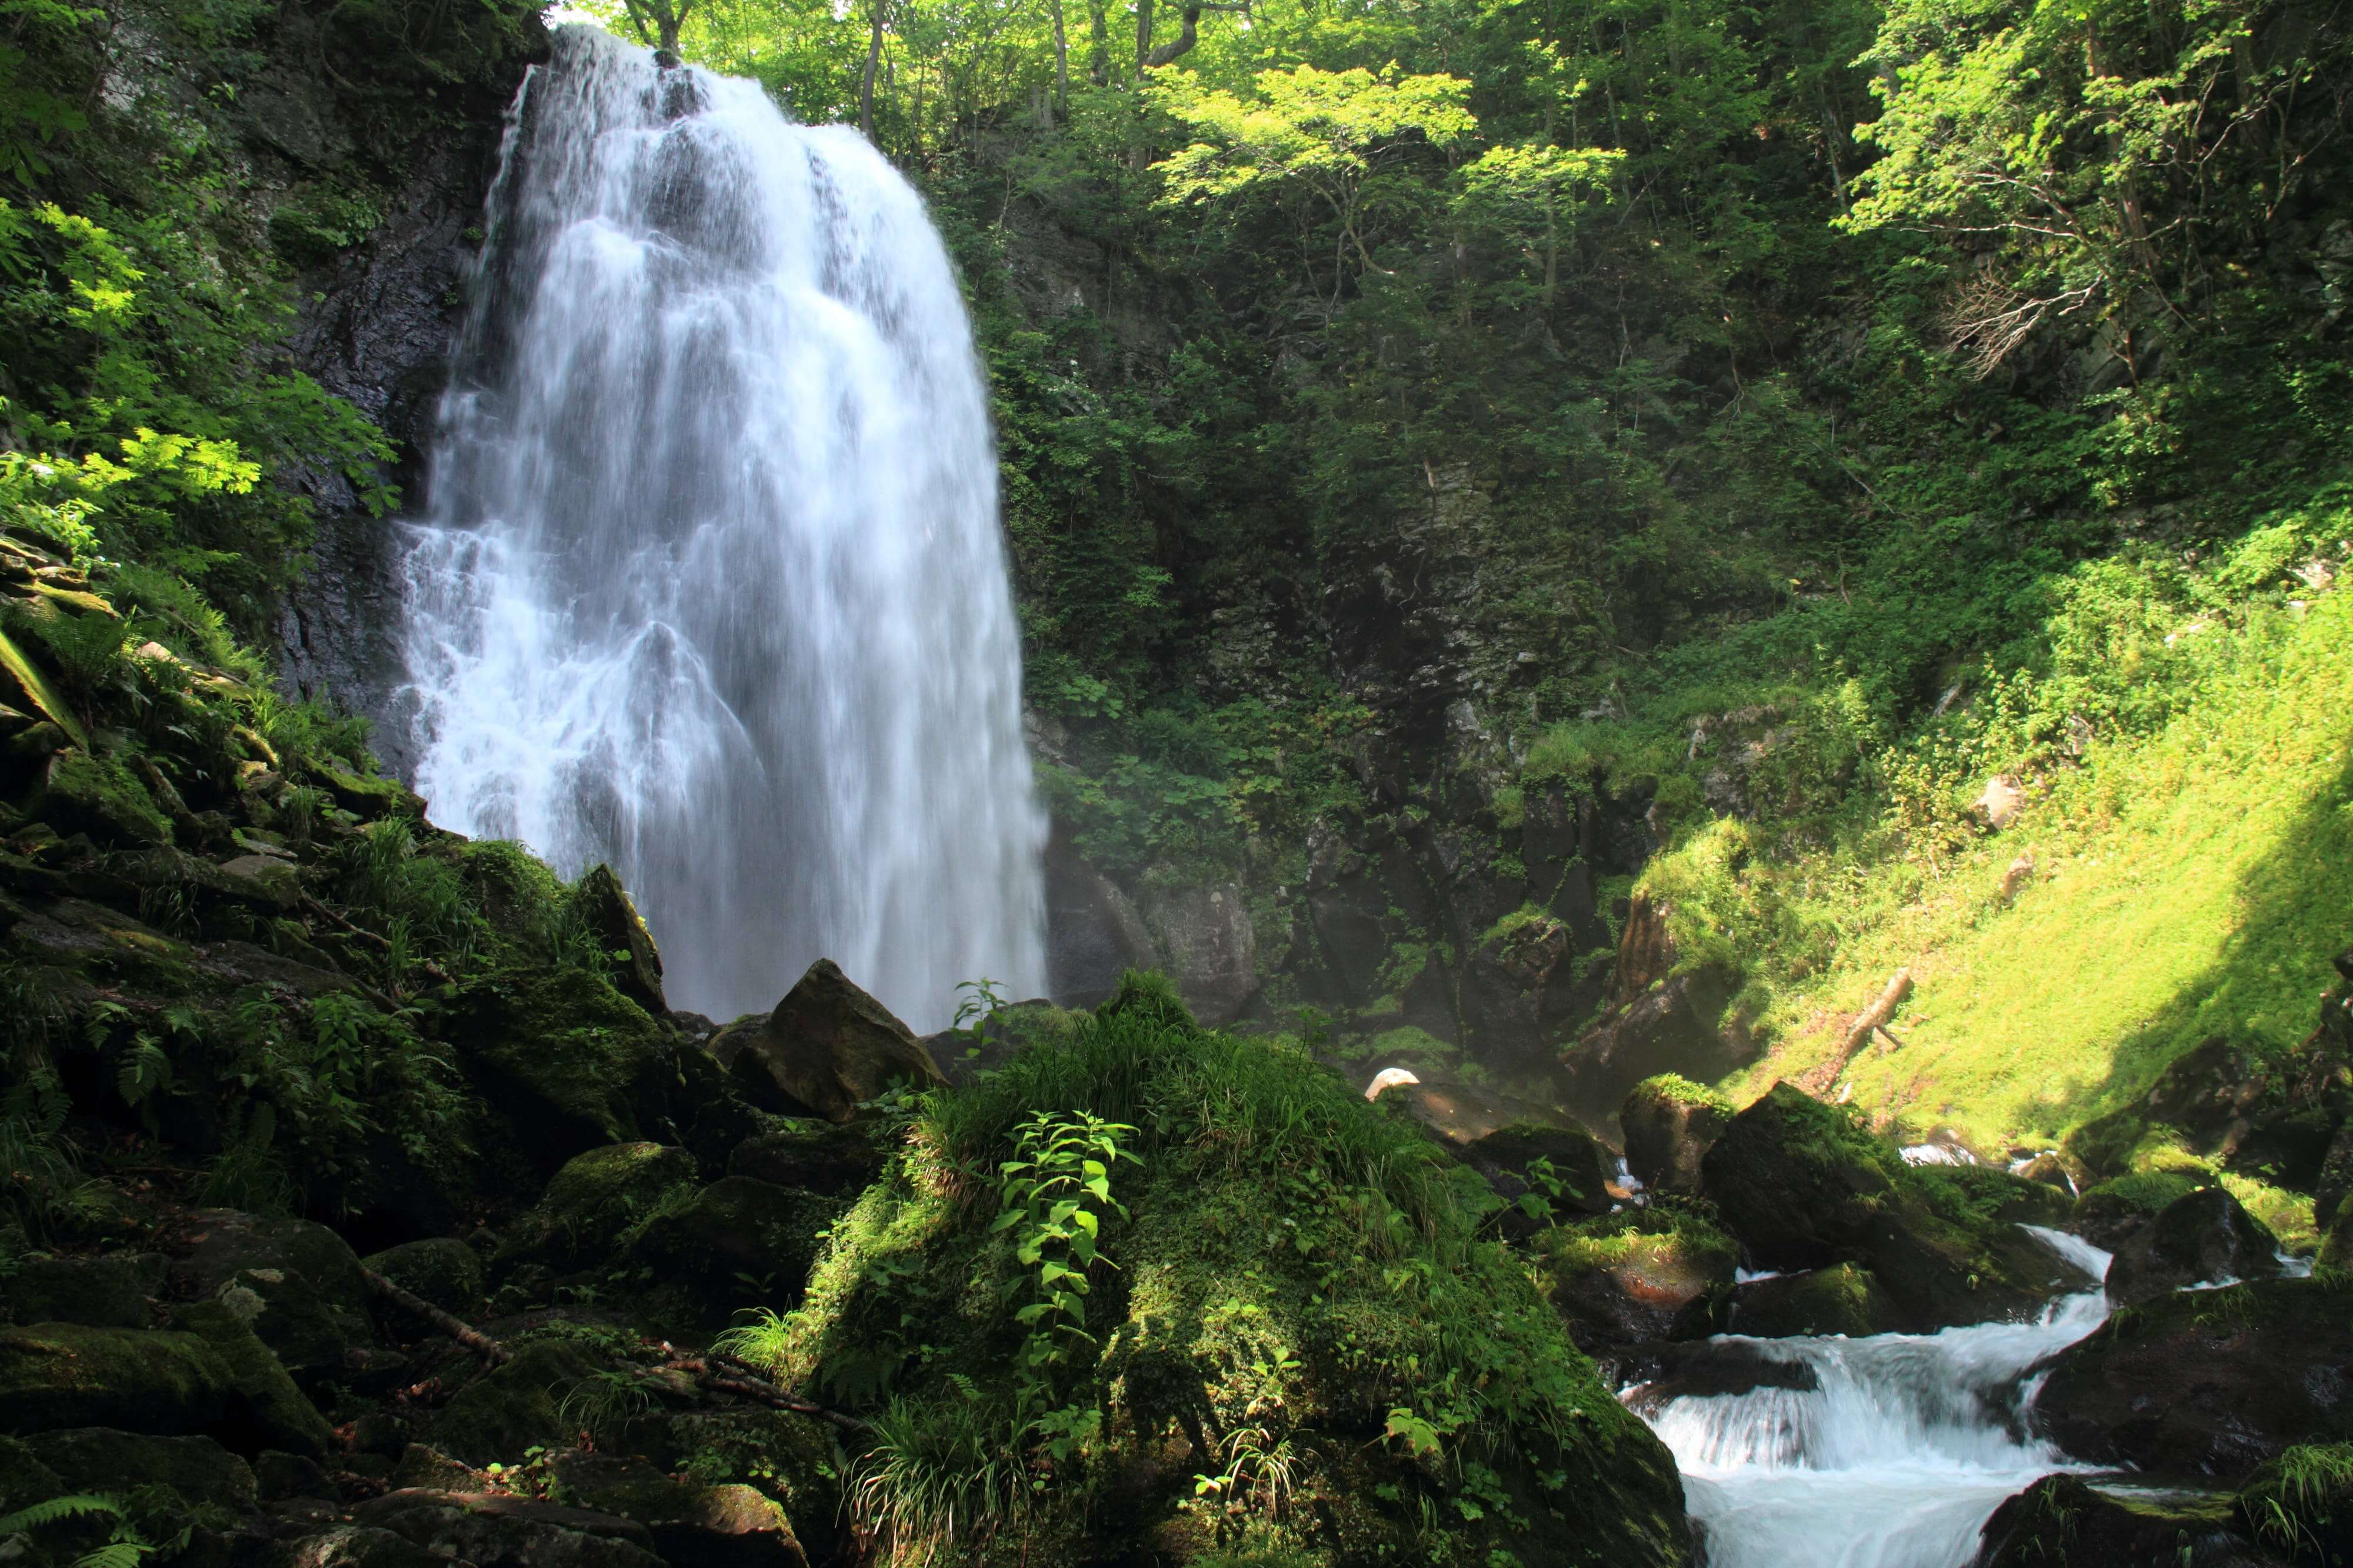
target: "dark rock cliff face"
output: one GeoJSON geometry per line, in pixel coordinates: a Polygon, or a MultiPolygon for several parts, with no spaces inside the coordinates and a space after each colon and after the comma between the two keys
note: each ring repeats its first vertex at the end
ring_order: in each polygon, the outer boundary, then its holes
{"type": "MultiPolygon", "coordinates": [[[[547,47],[535,8],[489,5],[461,21],[392,9],[350,22],[343,8],[317,5],[281,13],[263,61],[236,96],[227,127],[248,166],[252,200],[277,251],[296,269],[300,308],[290,348],[295,365],[375,419],[396,447],[393,474],[407,509],[424,497],[427,452],[472,267],[506,110],[528,67],[547,47]]],[[[286,679],[298,692],[378,720],[373,743],[390,768],[406,773],[406,730],[391,707],[400,668],[394,624],[398,601],[393,521],[370,515],[341,476],[313,472],[294,476],[320,511],[311,572],[285,605],[280,629],[286,679]]]]}

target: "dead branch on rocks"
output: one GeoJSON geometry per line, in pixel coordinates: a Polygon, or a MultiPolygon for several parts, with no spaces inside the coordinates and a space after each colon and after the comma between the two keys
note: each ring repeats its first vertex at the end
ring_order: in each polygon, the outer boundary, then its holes
{"type": "Polygon", "coordinates": [[[511,1359],[511,1352],[500,1342],[364,1267],[360,1270],[364,1282],[375,1291],[403,1309],[428,1321],[462,1346],[492,1365],[501,1364],[511,1359]]]}
{"type": "Polygon", "coordinates": [[[732,1358],[714,1356],[708,1358],[677,1358],[665,1363],[665,1369],[689,1373],[705,1390],[744,1397],[770,1407],[820,1418],[854,1434],[871,1436],[874,1430],[870,1422],[812,1402],[779,1388],[732,1358]]]}

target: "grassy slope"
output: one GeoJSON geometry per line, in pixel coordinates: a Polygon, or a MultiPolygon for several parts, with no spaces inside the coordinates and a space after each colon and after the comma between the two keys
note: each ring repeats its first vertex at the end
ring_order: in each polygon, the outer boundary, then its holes
{"type": "Polygon", "coordinates": [[[2310,1032],[2315,998],[2329,981],[2328,958],[2353,932],[2353,595],[2324,595],[2300,620],[2284,606],[2256,605],[2242,626],[2216,628],[2197,692],[2152,739],[2092,745],[2079,768],[2054,770],[2013,828],[1982,839],[1927,871],[1901,859],[1862,868],[1863,882],[1901,880],[1912,897],[1841,940],[1827,971],[1809,981],[1766,973],[1778,1045],[1731,1087],[1746,1095],[1817,1067],[1836,1051],[1846,1020],[1865,1006],[1897,966],[1909,966],[1918,986],[1894,1026],[1904,1047],[1871,1046],[1850,1067],[1853,1102],[1916,1127],[1940,1121],[1989,1145],[2042,1142],[2141,1091],[2174,1056],[2214,1034],[2284,1048],[2310,1032]],[[2008,908],[1998,895],[2003,869],[2022,851],[2034,858],[2034,879],[2008,908]]]}

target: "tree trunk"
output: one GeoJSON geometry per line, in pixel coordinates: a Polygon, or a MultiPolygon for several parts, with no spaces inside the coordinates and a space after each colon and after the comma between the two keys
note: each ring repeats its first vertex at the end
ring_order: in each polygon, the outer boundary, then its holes
{"type": "Polygon", "coordinates": [[[1182,28],[1177,38],[1151,51],[1144,58],[1143,64],[1149,68],[1166,65],[1192,49],[1198,42],[1198,25],[1200,13],[1200,6],[1188,5],[1183,12],[1182,28]]]}
{"type": "Polygon", "coordinates": [[[1090,79],[1097,87],[1107,86],[1109,79],[1108,31],[1104,0],[1088,0],[1091,43],[1089,70],[1090,79]]]}
{"type": "Polygon", "coordinates": [[[860,132],[871,142],[873,136],[873,105],[884,27],[883,0],[870,0],[871,16],[870,44],[862,82],[860,103],[860,132]]]}
{"type": "Polygon", "coordinates": [[[1052,0],[1050,10],[1055,51],[1056,79],[1054,107],[1066,114],[1070,87],[1069,55],[1062,0],[1052,0]]]}
{"type": "Polygon", "coordinates": [[[1136,0],[1135,64],[1139,79],[1147,64],[1151,49],[1154,17],[1154,0],[1136,0]]]}

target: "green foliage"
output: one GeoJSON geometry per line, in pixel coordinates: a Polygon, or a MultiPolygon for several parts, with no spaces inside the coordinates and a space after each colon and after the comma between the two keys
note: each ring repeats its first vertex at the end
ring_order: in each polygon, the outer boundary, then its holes
{"type": "Polygon", "coordinates": [[[2293,1446],[2260,1468],[2242,1490],[2238,1507],[2260,1542],[2300,1561],[2328,1563],[2348,1538],[2348,1523],[2353,1523],[2353,1444],[2293,1446]]]}

